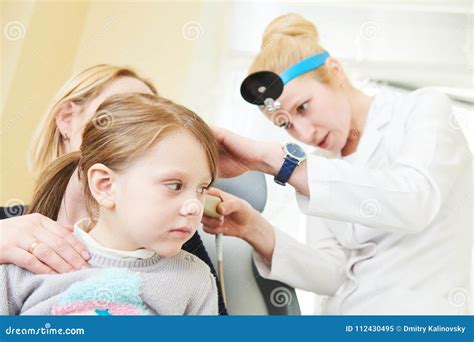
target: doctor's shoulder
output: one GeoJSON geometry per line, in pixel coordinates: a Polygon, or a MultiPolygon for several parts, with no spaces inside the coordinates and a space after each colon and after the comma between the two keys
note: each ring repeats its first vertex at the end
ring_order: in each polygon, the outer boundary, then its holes
{"type": "Polygon", "coordinates": [[[422,132],[436,132],[436,139],[441,143],[455,146],[459,153],[463,149],[466,153],[470,155],[468,142],[461,128],[461,122],[458,122],[451,100],[447,95],[433,88],[421,88],[407,94],[404,99],[406,112],[405,125],[406,130],[418,130],[420,136],[422,136],[422,132]]]}
{"type": "Polygon", "coordinates": [[[409,111],[407,119],[417,121],[417,119],[421,119],[448,125],[452,115],[452,104],[450,98],[445,94],[433,88],[421,88],[407,94],[404,100],[407,107],[406,107],[409,111]]]}

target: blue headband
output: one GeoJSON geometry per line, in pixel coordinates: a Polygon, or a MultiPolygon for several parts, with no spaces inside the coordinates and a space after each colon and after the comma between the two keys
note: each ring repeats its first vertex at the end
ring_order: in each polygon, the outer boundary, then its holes
{"type": "Polygon", "coordinates": [[[293,65],[280,74],[280,78],[282,79],[284,86],[290,81],[296,77],[317,68],[322,65],[323,65],[326,60],[329,56],[328,52],[324,51],[324,52],[319,53],[302,60],[299,62],[293,65]]]}

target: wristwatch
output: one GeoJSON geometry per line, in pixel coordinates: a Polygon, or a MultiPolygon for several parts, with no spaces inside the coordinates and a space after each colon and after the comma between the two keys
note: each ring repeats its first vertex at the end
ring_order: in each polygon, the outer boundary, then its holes
{"type": "Polygon", "coordinates": [[[285,155],[283,164],[277,175],[274,178],[274,180],[277,184],[285,186],[287,181],[291,176],[294,171],[299,164],[306,159],[306,154],[302,148],[298,145],[294,143],[287,143],[282,147],[286,154],[285,155]]]}

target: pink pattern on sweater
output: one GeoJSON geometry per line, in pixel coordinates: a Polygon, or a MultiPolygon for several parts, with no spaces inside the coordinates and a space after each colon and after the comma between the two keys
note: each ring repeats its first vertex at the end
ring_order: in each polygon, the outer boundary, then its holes
{"type": "Polygon", "coordinates": [[[53,308],[52,313],[54,315],[64,315],[79,314],[91,310],[107,310],[112,315],[140,315],[142,314],[139,309],[132,305],[125,304],[121,304],[105,303],[101,301],[87,301],[84,302],[66,305],[58,305],[53,308]]]}

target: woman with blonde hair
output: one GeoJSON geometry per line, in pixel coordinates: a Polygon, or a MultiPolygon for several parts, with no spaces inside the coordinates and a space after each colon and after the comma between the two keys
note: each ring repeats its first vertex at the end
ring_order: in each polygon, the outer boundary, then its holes
{"type": "Polygon", "coordinates": [[[452,128],[451,104],[447,96],[431,89],[420,89],[404,95],[385,89],[372,98],[351,84],[340,62],[320,45],[318,32],[313,23],[296,14],[287,14],[273,20],[264,32],[261,49],[250,67],[250,76],[242,83],[241,93],[245,100],[260,107],[264,115],[300,142],[328,151],[333,157],[305,153],[299,145],[255,141],[216,127],[214,133],[220,145],[220,168],[222,176],[233,177],[251,169],[274,175],[275,182],[281,185],[288,183],[295,188],[299,207],[307,217],[307,243],[300,243],[269,223],[257,212],[235,197],[216,190],[224,200],[219,209],[225,220],[204,219],[207,232],[241,237],[254,248],[254,259],[261,277],[278,280],[294,287],[325,296],[321,311],[326,314],[468,314],[470,286],[471,258],[472,156],[462,132],[452,128]]]}
{"type": "Polygon", "coordinates": [[[82,127],[104,99],[111,95],[127,92],[137,92],[159,94],[151,82],[139,76],[133,69],[103,64],[90,67],[72,78],[66,83],[53,100],[51,106],[43,117],[35,132],[31,144],[29,156],[29,165],[31,173],[36,177],[53,161],[61,155],[78,149],[81,141],[82,127]]]}
{"type": "MultiPolygon", "coordinates": [[[[77,178],[81,181],[87,215],[74,224],[74,235],[85,244],[91,256],[88,262],[90,267],[60,275],[38,275],[14,265],[1,265],[3,284],[0,298],[2,314],[78,314],[123,315],[152,314],[166,315],[197,314],[218,315],[218,297],[215,279],[205,263],[182,249],[183,244],[193,236],[202,219],[204,196],[217,174],[217,146],[211,130],[199,116],[186,108],[152,94],[119,94],[106,99],[85,126],[80,149],[61,156],[43,170],[27,213],[38,213],[56,220],[63,198],[71,178],[77,178]]],[[[40,249],[40,244],[32,248],[40,249]]]]}
{"type": "MultiPolygon", "coordinates": [[[[79,149],[84,126],[102,102],[109,96],[124,93],[133,93],[158,94],[152,83],[138,75],[133,69],[103,64],[91,67],[72,77],[57,94],[50,107],[43,117],[33,137],[29,157],[29,167],[35,178],[52,162],[62,155],[79,149]]],[[[69,183],[56,218],[49,217],[38,213],[23,215],[25,208],[0,208],[0,223],[0,264],[12,263],[36,273],[62,273],[87,267],[89,256],[87,249],[72,233],[72,224],[87,214],[80,182],[74,176],[69,183]]],[[[211,267],[211,271],[215,274],[213,266],[197,232],[183,247],[203,260],[211,267]]],[[[226,311],[221,294],[219,292],[219,312],[226,315],[226,311]]]]}

